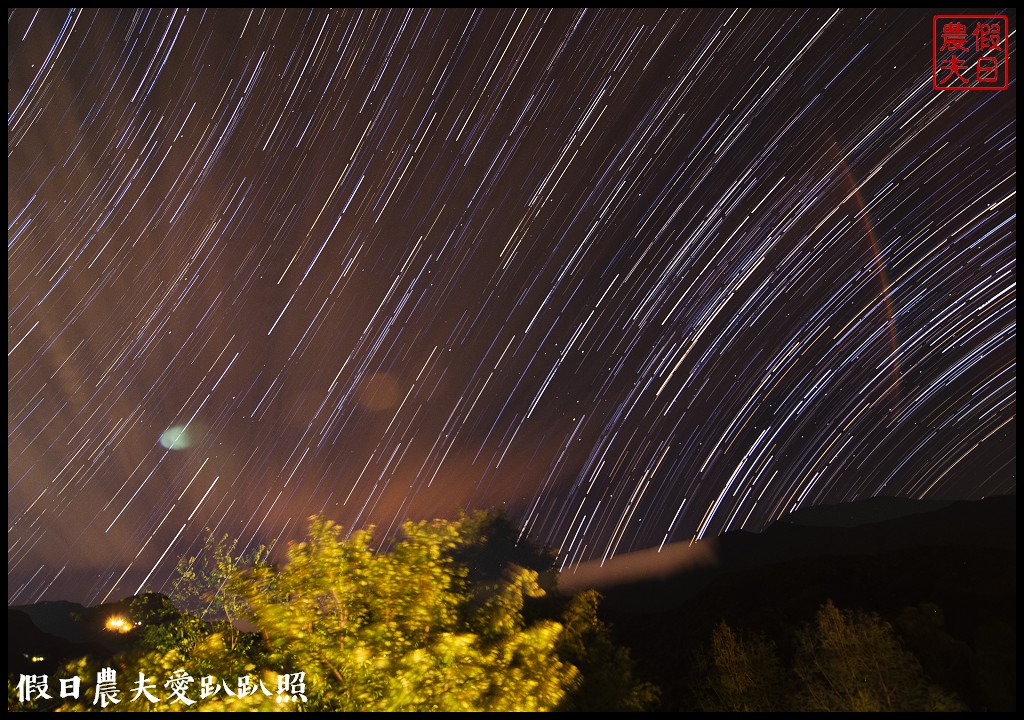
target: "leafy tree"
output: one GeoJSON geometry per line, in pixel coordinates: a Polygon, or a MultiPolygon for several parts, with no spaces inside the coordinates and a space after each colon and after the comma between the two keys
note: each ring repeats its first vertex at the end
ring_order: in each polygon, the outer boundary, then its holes
{"type": "Polygon", "coordinates": [[[165,651],[147,650],[141,647],[119,656],[114,663],[102,664],[91,658],[84,658],[68,664],[58,676],[82,678],[81,695],[77,701],[63,701],[56,710],[77,712],[88,711],[118,712],[163,711],[251,711],[266,712],[294,710],[295,706],[281,701],[289,698],[276,694],[280,674],[268,669],[259,667],[237,650],[230,649],[225,643],[223,633],[211,633],[191,644],[188,653],[177,647],[165,651]],[[97,682],[100,671],[115,672],[117,692],[112,699],[97,699],[97,682]],[[177,697],[168,684],[171,678],[182,673],[188,678],[177,697]],[[257,691],[247,697],[238,689],[239,678],[245,678],[257,691]],[[147,695],[139,689],[143,684],[147,695]]]}
{"type": "Polygon", "coordinates": [[[956,697],[928,680],[915,656],[901,647],[890,625],[875,614],[841,611],[829,600],[819,609],[814,623],[806,625],[797,635],[797,653],[795,671],[802,684],[803,709],[829,711],[932,711],[965,709],[956,697]]]}
{"type": "Polygon", "coordinates": [[[927,678],[918,659],[901,646],[891,626],[877,615],[861,612],[841,611],[830,600],[820,607],[813,622],[807,623],[793,633],[793,665],[787,670],[774,644],[764,636],[756,633],[737,633],[723,621],[713,630],[710,646],[696,657],[695,695],[702,710],[710,711],[920,711],[962,710],[967,708],[955,695],[927,678]]]}
{"type": "Polygon", "coordinates": [[[478,512],[461,516],[457,521],[462,539],[453,556],[456,563],[465,567],[468,572],[468,581],[476,587],[491,587],[503,581],[505,574],[510,566],[517,566],[538,572],[538,582],[546,591],[552,589],[556,583],[556,554],[521,537],[521,532],[503,511],[478,512]]]}
{"type": "Polygon", "coordinates": [[[578,670],[557,657],[556,648],[562,627],[546,619],[527,625],[522,614],[524,598],[541,594],[535,571],[510,567],[503,580],[480,594],[467,582],[467,570],[451,557],[465,542],[459,522],[406,523],[403,538],[387,553],[374,553],[370,547],[372,532],[359,531],[342,541],[337,524],[314,518],[307,541],[292,547],[282,568],[259,567],[235,577],[231,589],[245,600],[249,621],[259,628],[272,654],[271,661],[288,672],[306,672],[310,710],[541,710],[553,708],[578,680],[578,670]]]}
{"type": "MultiPolygon", "coordinates": [[[[591,590],[576,595],[568,599],[548,596],[543,599],[534,599],[524,607],[524,617],[557,619],[563,628],[557,647],[559,658],[577,667],[582,676],[581,682],[568,693],[556,709],[575,712],[638,711],[652,709],[659,697],[659,689],[654,685],[639,679],[635,663],[628,648],[615,644],[610,627],[597,615],[601,594],[591,590]]],[[[466,515],[459,520],[463,541],[453,554],[455,562],[466,567],[468,580],[479,596],[492,594],[502,582],[509,568],[517,566],[538,572],[538,583],[548,593],[557,586],[556,554],[529,541],[506,515],[499,511],[466,515]]]]}
{"type": "Polygon", "coordinates": [[[214,632],[212,624],[195,615],[184,612],[174,605],[167,596],[155,594],[147,594],[131,598],[128,602],[131,621],[140,623],[129,632],[134,636],[134,650],[161,652],[177,650],[187,655],[193,647],[214,632]]]}
{"type": "Polygon", "coordinates": [[[232,649],[241,636],[234,624],[245,614],[245,605],[238,593],[232,591],[231,581],[239,572],[258,567],[268,567],[271,547],[260,545],[251,550],[236,554],[238,540],[229,538],[226,534],[218,538],[207,529],[205,541],[198,555],[184,557],[179,561],[175,578],[170,591],[170,597],[176,607],[189,613],[193,620],[224,621],[218,628],[224,633],[228,647],[232,649]]]}
{"type": "Polygon", "coordinates": [[[634,661],[629,650],[614,643],[611,630],[598,616],[600,593],[590,590],[578,594],[571,599],[563,614],[563,631],[558,644],[559,655],[577,667],[582,672],[582,683],[557,707],[561,711],[588,712],[632,712],[650,710],[657,703],[660,694],[656,685],[638,679],[634,661]]]}
{"type": "Polygon", "coordinates": [[[944,687],[954,689],[963,697],[970,693],[970,671],[972,652],[970,645],[951,636],[946,629],[944,611],[935,603],[921,603],[903,608],[893,622],[893,628],[899,636],[905,648],[913,653],[920,662],[926,674],[944,687]]]}
{"type": "Polygon", "coordinates": [[[763,711],[776,711],[788,707],[790,683],[774,644],[763,635],[755,634],[739,635],[723,620],[715,628],[712,634],[710,649],[697,655],[698,681],[697,698],[702,710],[736,712],[763,711]]]}
{"type": "Polygon", "coordinates": [[[313,517],[306,541],[291,546],[279,566],[268,565],[264,549],[240,559],[231,540],[208,537],[204,552],[182,561],[172,593],[189,611],[184,613],[163,595],[146,595],[132,601],[133,620],[143,621],[126,635],[131,645],[112,659],[84,658],[65,667],[58,677],[80,677],[82,690],[78,701],[62,701],[55,709],[81,711],[254,710],[369,711],[478,710],[501,711],[568,709],[635,710],[651,706],[655,688],[636,679],[628,651],[613,644],[609,629],[597,618],[597,593],[586,593],[569,602],[561,623],[552,604],[526,603],[545,594],[538,584],[538,571],[551,567],[551,555],[535,548],[518,546],[515,530],[505,518],[481,514],[450,521],[406,524],[388,552],[374,551],[372,529],[343,537],[339,525],[313,517]],[[98,702],[96,681],[99,672],[116,672],[119,702],[98,702]],[[176,694],[167,680],[188,675],[176,694]],[[232,621],[247,623],[257,632],[241,632],[232,621]],[[591,674],[585,682],[574,662],[591,674]],[[141,687],[159,700],[148,700],[141,687]],[[241,692],[241,682],[255,694],[241,692]]]}

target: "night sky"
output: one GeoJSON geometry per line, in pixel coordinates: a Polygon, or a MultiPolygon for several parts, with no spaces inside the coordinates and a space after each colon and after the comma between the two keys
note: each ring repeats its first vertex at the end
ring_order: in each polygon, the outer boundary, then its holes
{"type": "Polygon", "coordinates": [[[1015,13],[1010,10],[1008,91],[936,91],[932,86],[932,14],[920,11],[446,10],[21,10],[8,10],[8,603],[66,599],[92,604],[166,586],[180,557],[200,548],[205,528],[240,539],[241,547],[300,539],[310,515],[321,513],[352,529],[374,523],[382,540],[405,520],[456,516],[460,509],[502,508],[536,541],[557,549],[562,566],[742,529],[758,531],[795,507],[877,496],[971,500],[1016,491],[1016,200],[1015,13]]]}

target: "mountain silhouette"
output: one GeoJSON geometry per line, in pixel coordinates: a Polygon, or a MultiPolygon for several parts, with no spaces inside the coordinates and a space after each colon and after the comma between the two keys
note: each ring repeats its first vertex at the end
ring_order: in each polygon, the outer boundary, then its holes
{"type": "MultiPolygon", "coordinates": [[[[943,682],[975,710],[1015,710],[1016,568],[1016,497],[1000,496],[973,502],[958,502],[873,523],[842,527],[843,517],[872,516],[873,508],[833,509],[810,516],[810,520],[841,525],[818,526],[779,521],[761,533],[731,532],[716,539],[717,563],[685,570],[661,579],[623,583],[603,589],[602,617],[613,626],[616,641],[630,648],[643,673],[664,689],[664,710],[692,708],[685,680],[692,666],[693,653],[708,644],[713,627],[723,620],[733,627],[762,633],[784,648],[795,629],[808,622],[827,599],[840,608],[876,613],[894,625],[907,609],[934,608],[943,621],[930,640],[962,648],[972,672],[949,673],[943,682]]],[[[937,677],[948,658],[925,650],[918,654],[923,665],[937,677]]]]}

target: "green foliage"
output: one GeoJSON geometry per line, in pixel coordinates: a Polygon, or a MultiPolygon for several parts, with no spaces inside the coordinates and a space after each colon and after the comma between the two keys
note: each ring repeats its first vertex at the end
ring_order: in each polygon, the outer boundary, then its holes
{"type": "Polygon", "coordinates": [[[486,587],[502,582],[508,565],[514,565],[539,572],[538,583],[548,591],[554,586],[556,555],[552,552],[522,539],[520,531],[503,512],[480,512],[459,517],[458,523],[462,540],[453,555],[455,562],[467,568],[469,581],[473,586],[486,587]]]}
{"type": "Polygon", "coordinates": [[[134,626],[125,637],[130,645],[111,659],[83,658],[66,666],[55,677],[81,677],[81,696],[31,708],[70,711],[278,711],[442,711],[637,710],[649,708],[657,698],[654,687],[637,679],[629,651],[614,645],[608,627],[597,618],[598,594],[588,592],[570,601],[560,623],[552,605],[526,604],[544,595],[537,572],[551,568],[551,555],[519,543],[514,527],[502,516],[478,514],[451,521],[408,523],[387,552],[376,551],[372,530],[343,535],[335,523],[312,517],[306,541],[292,545],[279,566],[269,565],[264,547],[239,558],[234,541],[209,535],[202,553],[182,560],[170,599],[159,594],[134,598],[129,605],[134,626]],[[115,670],[119,703],[97,704],[97,675],[115,670]],[[195,703],[188,705],[166,684],[170,678],[188,673],[184,694],[195,703]],[[286,679],[302,672],[302,704],[293,704],[286,679]],[[255,694],[231,693],[243,679],[255,694]],[[159,701],[151,701],[140,691],[143,684],[159,701]],[[242,623],[256,632],[238,630],[242,623]]]}
{"type": "Polygon", "coordinates": [[[386,554],[371,551],[371,532],[357,532],[342,541],[338,525],[315,518],[306,542],[292,546],[281,569],[259,567],[235,577],[231,589],[246,601],[250,621],[260,629],[277,666],[306,672],[310,710],[344,711],[351,710],[541,710],[553,708],[577,680],[578,670],[557,658],[556,647],[562,626],[544,619],[527,626],[522,615],[524,597],[540,594],[536,572],[512,566],[502,580],[480,593],[467,582],[467,570],[451,557],[464,544],[463,529],[459,522],[406,523],[403,538],[386,554]]]}
{"type": "Polygon", "coordinates": [[[211,625],[196,616],[182,612],[164,595],[144,595],[132,598],[128,602],[132,621],[137,621],[141,624],[130,632],[134,635],[135,648],[158,652],[166,652],[177,650],[187,655],[195,645],[212,633],[211,625]]]}
{"type": "Polygon", "coordinates": [[[236,554],[238,540],[229,538],[226,534],[218,538],[207,529],[205,541],[198,555],[182,558],[178,563],[176,577],[169,593],[174,605],[199,619],[225,621],[219,626],[228,644],[232,649],[241,637],[233,624],[245,613],[245,605],[238,593],[232,591],[231,581],[238,573],[254,568],[267,567],[271,548],[261,545],[251,550],[236,554]]]}
{"type": "Polygon", "coordinates": [[[968,643],[954,638],[946,631],[944,613],[940,607],[931,603],[921,603],[903,609],[893,623],[894,629],[900,637],[905,648],[913,653],[920,662],[926,674],[944,687],[952,689],[963,695],[969,694],[971,690],[969,681],[972,658],[972,649],[968,643]]]}
{"type": "Polygon", "coordinates": [[[840,610],[829,600],[818,611],[814,620],[800,628],[793,634],[793,665],[788,672],[774,644],[761,634],[738,634],[723,621],[714,630],[709,648],[697,657],[696,695],[702,710],[715,711],[947,711],[967,709],[956,696],[928,679],[916,657],[901,646],[891,626],[875,614],[840,610]]]}
{"type": "Polygon", "coordinates": [[[589,712],[632,712],[652,709],[659,699],[659,689],[651,683],[642,681],[637,677],[635,664],[629,650],[614,643],[611,630],[598,616],[600,594],[592,589],[573,596],[563,615],[563,631],[559,641],[558,650],[560,656],[577,667],[582,672],[582,682],[557,708],[562,711],[589,712]]]}
{"type": "Polygon", "coordinates": [[[164,651],[139,649],[121,656],[112,664],[101,664],[87,657],[68,664],[59,675],[63,677],[77,676],[83,679],[81,698],[76,701],[66,700],[57,707],[57,711],[148,712],[186,711],[267,712],[294,710],[294,706],[279,702],[277,694],[278,674],[272,670],[259,668],[243,654],[226,646],[223,633],[211,633],[191,644],[187,652],[174,648],[164,651]],[[108,666],[117,672],[117,702],[99,703],[96,698],[96,680],[99,672],[108,666]],[[167,686],[167,682],[174,674],[186,671],[190,680],[182,695],[193,701],[191,705],[177,699],[167,686]],[[268,690],[269,694],[258,691],[250,697],[240,697],[237,693],[237,679],[245,676],[268,690]],[[217,683],[224,682],[237,694],[230,695],[220,686],[215,684],[215,690],[202,688],[203,677],[215,678],[217,683]],[[156,701],[151,701],[137,689],[142,681],[156,701]]]}
{"type": "Polygon", "coordinates": [[[788,704],[789,681],[774,644],[763,635],[752,633],[741,637],[723,621],[713,630],[710,651],[698,655],[697,662],[705,681],[699,685],[698,700],[702,710],[738,712],[779,710],[788,704]]]}
{"type": "Polygon", "coordinates": [[[911,653],[902,649],[890,625],[875,614],[859,612],[842,612],[829,601],[819,609],[814,623],[806,626],[797,635],[797,655],[795,671],[802,684],[804,709],[828,711],[935,711],[964,709],[956,698],[927,680],[919,662],[911,653]]]}

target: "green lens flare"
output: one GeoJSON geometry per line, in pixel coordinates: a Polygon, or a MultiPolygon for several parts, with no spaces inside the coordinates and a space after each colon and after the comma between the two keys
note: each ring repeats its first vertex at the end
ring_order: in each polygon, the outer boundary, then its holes
{"type": "Polygon", "coordinates": [[[192,443],[186,426],[172,426],[165,431],[160,437],[159,441],[162,446],[169,450],[182,450],[187,448],[192,443]]]}

